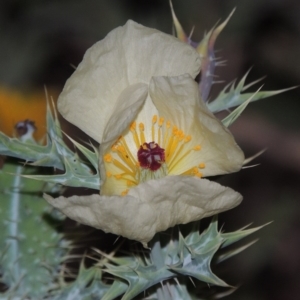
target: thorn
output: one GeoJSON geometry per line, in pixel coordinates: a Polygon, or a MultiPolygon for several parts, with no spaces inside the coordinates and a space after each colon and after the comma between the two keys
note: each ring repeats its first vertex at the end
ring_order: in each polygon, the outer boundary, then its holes
{"type": "Polygon", "coordinates": [[[218,61],[216,62],[216,66],[219,66],[217,67],[222,66],[226,66],[227,64],[227,60],[221,60],[223,61],[218,61]]]}
{"type": "Polygon", "coordinates": [[[178,278],[174,277],[174,280],[179,287],[181,287],[180,282],[179,284],[178,278]]]}
{"type": "Polygon", "coordinates": [[[243,91],[247,90],[248,88],[252,86],[266,78],[266,76],[264,76],[252,82],[247,85],[244,86],[242,90],[243,91]]]}
{"type": "Polygon", "coordinates": [[[257,164],[253,165],[242,167],[242,169],[246,169],[256,167],[262,165],[260,164],[257,164]]]}
{"type": "Polygon", "coordinates": [[[220,80],[218,81],[214,81],[211,83],[216,84],[221,84],[225,82],[224,80],[220,80]]]}
{"type": "Polygon", "coordinates": [[[195,288],[196,286],[191,276],[189,276],[189,279],[192,283],[195,288]]]}
{"type": "Polygon", "coordinates": [[[121,236],[118,236],[114,242],[113,245],[119,240],[121,236]]]}
{"type": "Polygon", "coordinates": [[[265,149],[264,149],[260,151],[254,155],[244,160],[243,165],[244,166],[250,162],[264,153],[267,149],[266,147],[265,149]]]}
{"type": "Polygon", "coordinates": [[[191,31],[189,35],[189,38],[190,40],[194,32],[195,26],[193,26],[191,31]]]}

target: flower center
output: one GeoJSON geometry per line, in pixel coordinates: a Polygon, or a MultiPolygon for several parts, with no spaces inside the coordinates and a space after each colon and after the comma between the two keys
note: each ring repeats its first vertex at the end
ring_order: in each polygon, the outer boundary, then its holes
{"type": "Polygon", "coordinates": [[[193,143],[191,135],[187,135],[175,126],[172,126],[170,121],[165,122],[164,118],[154,115],[152,119],[152,125],[148,123],[148,127],[141,123],[137,125],[135,121],[130,125],[129,132],[119,138],[108,153],[104,155],[104,160],[106,171],[107,181],[102,188],[102,194],[115,194],[117,189],[122,191],[116,192],[124,196],[128,191],[128,189],[140,183],[152,179],[158,179],[170,175],[187,175],[191,176],[202,177],[201,170],[205,168],[205,164],[199,159],[200,155],[195,152],[201,151],[201,145],[193,143]],[[118,179],[118,182],[110,181],[110,178],[118,179]]]}
{"type": "Polygon", "coordinates": [[[153,171],[157,171],[165,161],[165,150],[158,145],[158,144],[153,141],[153,142],[148,143],[144,143],[144,144],[140,146],[140,148],[137,153],[138,162],[139,162],[141,168],[145,168],[150,170],[153,171]]]}
{"type": "Polygon", "coordinates": [[[167,176],[167,168],[165,162],[165,149],[161,148],[158,144],[153,141],[149,143],[143,143],[137,152],[137,156],[140,168],[139,179],[140,182],[144,182],[151,179],[158,179],[167,176]]]}

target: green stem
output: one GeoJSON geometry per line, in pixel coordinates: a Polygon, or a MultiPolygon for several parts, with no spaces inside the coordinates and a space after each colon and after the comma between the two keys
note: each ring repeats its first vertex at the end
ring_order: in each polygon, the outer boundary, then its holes
{"type": "Polygon", "coordinates": [[[11,257],[11,262],[13,262],[12,271],[14,279],[18,281],[20,277],[19,258],[19,235],[18,237],[19,229],[19,225],[20,219],[19,221],[20,205],[20,188],[22,168],[21,166],[17,166],[16,173],[14,177],[12,188],[12,193],[10,209],[10,218],[8,228],[9,240],[8,238],[9,250],[11,257]]]}

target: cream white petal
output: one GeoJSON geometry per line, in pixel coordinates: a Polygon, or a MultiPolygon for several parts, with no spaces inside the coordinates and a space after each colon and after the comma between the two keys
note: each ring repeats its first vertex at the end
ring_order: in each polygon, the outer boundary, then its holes
{"type": "Polygon", "coordinates": [[[106,182],[106,173],[108,171],[114,173],[114,166],[112,165],[112,169],[108,170],[105,168],[103,159],[105,155],[111,147],[116,141],[124,132],[124,131],[128,131],[129,126],[139,113],[144,105],[148,95],[148,85],[143,83],[139,83],[130,86],[125,89],[118,98],[114,113],[112,117],[108,121],[105,127],[103,137],[103,141],[100,146],[99,151],[99,166],[101,182],[101,193],[108,194],[119,194],[127,188],[123,183],[113,178],[106,182]],[[107,186],[102,186],[105,182],[107,186]]]}
{"type": "Polygon", "coordinates": [[[186,135],[191,135],[192,139],[190,143],[185,147],[191,147],[197,145],[201,145],[201,151],[193,151],[180,163],[169,170],[170,174],[180,174],[202,162],[206,165],[202,172],[204,176],[210,176],[237,171],[241,168],[244,160],[244,154],[236,143],[232,135],[212,113],[207,108],[200,97],[197,83],[187,74],[174,77],[154,77],[151,81],[149,91],[152,100],[159,112],[160,116],[171,121],[174,125],[183,130],[186,135]]]}
{"type": "Polygon", "coordinates": [[[126,196],[102,196],[98,195],[65,197],[53,198],[48,195],[44,195],[44,198],[52,205],[72,219],[84,224],[131,239],[139,241],[145,246],[152,239],[156,232],[163,231],[178,224],[183,224],[198,220],[221,212],[232,208],[239,204],[243,197],[238,193],[229,188],[221,186],[220,184],[203,179],[181,176],[170,176],[159,180],[151,180],[132,188],[126,196]]]}
{"type": "Polygon", "coordinates": [[[103,131],[107,122],[111,117],[114,112],[116,102],[121,92],[129,86],[140,82],[148,84],[152,76],[173,76],[188,73],[194,78],[199,72],[200,68],[200,58],[197,52],[193,48],[174,37],[150,28],[145,27],[132,21],[128,21],[125,26],[117,28],[112,31],[101,41],[92,46],[86,53],[83,59],[74,73],[68,80],[58,100],[58,108],[63,117],[80,128],[92,137],[98,142],[102,142],[103,131]]]}
{"type": "Polygon", "coordinates": [[[120,95],[116,101],[116,105],[113,114],[106,124],[103,133],[103,137],[101,145],[102,152],[105,153],[108,149],[124,132],[129,130],[130,125],[134,120],[141,110],[144,105],[148,95],[148,85],[143,83],[138,83],[128,87],[122,91],[120,95]]]}

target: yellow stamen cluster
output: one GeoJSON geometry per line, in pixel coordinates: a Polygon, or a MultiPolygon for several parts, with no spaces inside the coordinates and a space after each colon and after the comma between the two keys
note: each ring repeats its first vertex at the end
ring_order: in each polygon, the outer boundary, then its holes
{"type": "MultiPolygon", "coordinates": [[[[129,131],[136,149],[129,148],[129,144],[127,139],[131,137],[130,136],[120,136],[117,142],[111,147],[111,151],[104,156],[104,161],[106,164],[107,173],[106,174],[108,178],[113,177],[118,180],[125,180],[126,187],[130,188],[145,180],[143,171],[139,164],[138,160],[137,153],[141,146],[146,150],[147,146],[143,145],[144,143],[155,142],[162,148],[165,150],[165,161],[163,170],[161,174],[157,171],[153,171],[149,170],[149,172],[156,173],[161,177],[165,176],[169,173],[174,174],[176,173],[172,172],[179,163],[184,163],[184,159],[192,152],[201,150],[201,145],[190,145],[193,138],[189,135],[185,135],[183,131],[175,126],[172,126],[170,121],[165,121],[164,117],[160,117],[153,115],[150,136],[145,136],[145,126],[142,122],[137,125],[135,121],[129,126],[129,131]],[[114,168],[109,168],[110,164],[114,168]]],[[[199,171],[205,168],[205,163],[199,161],[198,164],[183,173],[177,175],[187,175],[192,176],[201,177],[204,175],[199,171]]],[[[158,178],[153,175],[153,177],[147,175],[146,180],[153,178],[158,178]]],[[[125,189],[121,194],[126,195],[129,189],[125,189]]]]}

